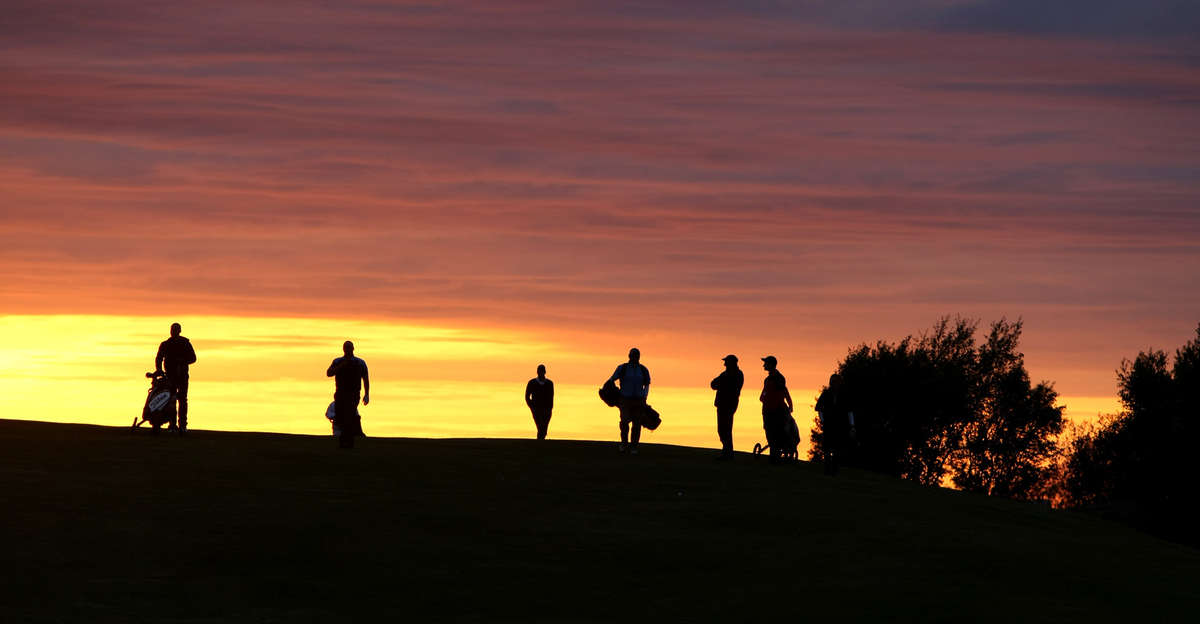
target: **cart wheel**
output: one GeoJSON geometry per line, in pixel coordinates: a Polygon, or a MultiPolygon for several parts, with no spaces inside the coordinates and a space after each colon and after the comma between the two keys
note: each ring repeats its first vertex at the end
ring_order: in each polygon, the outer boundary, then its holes
{"type": "Polygon", "coordinates": [[[753,455],[759,455],[766,451],[770,446],[765,446],[760,443],[756,443],[753,449],[753,455]]]}

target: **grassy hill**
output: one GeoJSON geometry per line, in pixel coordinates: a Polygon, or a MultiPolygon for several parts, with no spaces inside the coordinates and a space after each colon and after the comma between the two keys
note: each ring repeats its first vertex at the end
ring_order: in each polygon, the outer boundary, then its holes
{"type": "Polygon", "coordinates": [[[711,462],[712,451],[647,444],[637,458],[617,454],[614,444],[564,441],[369,439],[352,452],[340,452],[331,438],[196,431],[184,439],[113,428],[0,421],[0,477],[4,500],[0,621],[326,622],[381,617],[444,621],[741,621],[850,619],[866,621],[1179,621],[1193,618],[1200,605],[1200,553],[1095,518],[912,484],[854,471],[829,480],[816,465],[771,466],[746,455],[727,465],[711,462]]]}

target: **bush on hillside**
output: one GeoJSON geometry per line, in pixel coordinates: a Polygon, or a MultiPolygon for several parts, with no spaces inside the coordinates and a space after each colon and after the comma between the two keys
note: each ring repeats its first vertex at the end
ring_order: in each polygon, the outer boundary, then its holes
{"type": "MultiPolygon", "coordinates": [[[[872,347],[864,344],[852,350],[836,369],[843,379],[842,402],[856,417],[856,437],[846,459],[846,463],[931,485],[943,483],[948,477],[961,489],[1022,499],[1044,498],[1058,448],[1055,440],[1063,427],[1062,408],[1055,406],[1057,394],[1049,383],[1031,384],[1018,346],[1023,322],[996,321],[983,345],[976,345],[977,321],[943,318],[929,331],[915,338],[911,335],[894,344],[881,341],[872,347]]],[[[811,459],[823,460],[823,432],[819,420],[812,431],[811,459]]]]}
{"type": "Polygon", "coordinates": [[[1064,506],[1108,510],[1147,529],[1181,540],[1195,542],[1193,527],[1200,516],[1194,494],[1200,471],[1191,451],[1200,432],[1200,329],[1198,325],[1195,338],[1175,351],[1173,364],[1169,369],[1167,353],[1160,350],[1141,351],[1134,360],[1123,360],[1117,374],[1122,411],[1070,440],[1067,459],[1064,463],[1060,495],[1064,506]]]}

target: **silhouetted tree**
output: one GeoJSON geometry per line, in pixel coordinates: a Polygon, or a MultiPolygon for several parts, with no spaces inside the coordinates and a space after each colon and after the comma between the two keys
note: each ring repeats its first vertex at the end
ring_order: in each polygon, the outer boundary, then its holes
{"type": "Polygon", "coordinates": [[[986,342],[979,349],[973,380],[972,416],[967,422],[959,451],[952,456],[953,484],[964,490],[1020,499],[1045,499],[1054,473],[1054,461],[1059,450],[1057,439],[1063,428],[1063,408],[1055,405],[1058,394],[1046,381],[1033,386],[1025,369],[1023,355],[1017,349],[1022,329],[1022,321],[1010,322],[1002,319],[994,324],[986,342]]]}
{"type": "MultiPolygon", "coordinates": [[[[846,458],[848,464],[928,484],[940,484],[945,477],[949,457],[958,446],[966,418],[969,392],[969,365],[974,348],[975,323],[967,320],[943,318],[931,331],[917,338],[909,336],[894,344],[880,341],[872,347],[864,344],[852,350],[838,366],[843,382],[841,394],[848,409],[856,414],[856,439],[846,458]]],[[[823,459],[821,424],[817,422],[812,432],[811,458],[823,459]]]]}
{"type": "Polygon", "coordinates": [[[1168,355],[1162,350],[1141,351],[1133,361],[1123,360],[1117,374],[1122,411],[1071,440],[1062,476],[1062,502],[1065,506],[1102,508],[1143,527],[1177,539],[1195,542],[1192,525],[1200,519],[1194,494],[1200,471],[1190,451],[1200,430],[1200,330],[1198,326],[1196,337],[1175,352],[1173,366],[1168,368],[1168,355]]]}
{"type": "MultiPolygon", "coordinates": [[[[942,484],[948,476],[963,489],[1019,498],[1041,497],[1057,452],[1055,438],[1062,429],[1062,408],[1054,406],[1058,395],[1048,383],[1031,386],[1022,355],[1017,349],[1023,323],[1000,320],[992,326],[986,344],[976,347],[977,321],[943,318],[927,333],[891,344],[880,341],[873,348],[864,344],[851,351],[836,369],[843,377],[842,396],[856,417],[856,442],[847,454],[847,463],[927,484],[942,484]]],[[[811,458],[823,459],[821,424],[817,421],[812,433],[811,458]]]]}

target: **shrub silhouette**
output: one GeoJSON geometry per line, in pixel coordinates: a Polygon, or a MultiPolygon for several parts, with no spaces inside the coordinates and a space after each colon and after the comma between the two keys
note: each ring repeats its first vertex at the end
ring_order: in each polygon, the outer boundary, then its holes
{"type": "MultiPolygon", "coordinates": [[[[1023,322],[996,321],[982,345],[976,345],[977,320],[943,317],[929,331],[915,338],[911,335],[894,344],[882,341],[852,349],[836,369],[843,377],[842,396],[856,416],[856,442],[847,454],[846,463],[927,484],[943,484],[948,477],[961,489],[1021,499],[1045,498],[1058,448],[1055,440],[1063,428],[1062,408],[1055,405],[1057,394],[1048,382],[1032,385],[1018,348],[1023,322]]],[[[810,456],[817,461],[823,459],[821,423],[815,421],[810,456]]]]}
{"type": "Polygon", "coordinates": [[[1168,355],[1159,349],[1141,352],[1132,360],[1123,360],[1117,374],[1122,412],[1075,436],[1068,443],[1068,455],[1063,468],[1060,501],[1064,506],[1101,509],[1143,528],[1170,538],[1195,543],[1194,526],[1200,515],[1194,495],[1196,480],[1200,475],[1196,461],[1191,456],[1191,448],[1200,432],[1200,329],[1198,325],[1195,338],[1175,351],[1173,365],[1168,369],[1168,355]]]}

